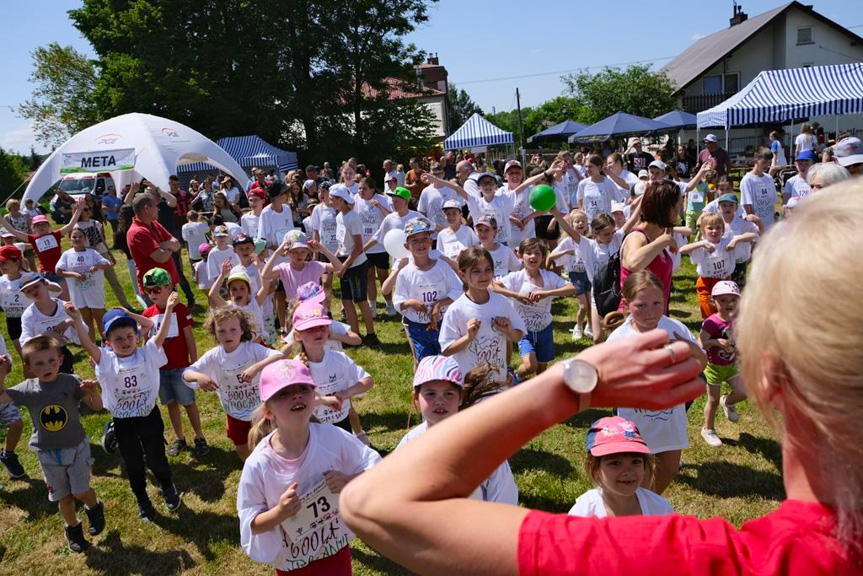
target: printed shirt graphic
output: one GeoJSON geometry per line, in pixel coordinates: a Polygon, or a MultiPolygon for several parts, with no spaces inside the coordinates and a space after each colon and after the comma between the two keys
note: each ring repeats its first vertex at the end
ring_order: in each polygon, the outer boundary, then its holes
{"type": "MultiPolygon", "coordinates": [[[[553,290],[562,288],[566,285],[566,281],[558,275],[548,270],[540,270],[543,286],[539,287],[529,278],[525,269],[506,275],[501,281],[505,288],[514,292],[522,294],[528,294],[540,290],[553,290]]],[[[521,317],[524,321],[528,332],[538,332],[549,326],[553,320],[551,309],[553,298],[544,298],[535,303],[525,304],[517,301],[513,301],[521,317]]]]}
{"type": "Polygon", "coordinates": [[[729,350],[718,346],[712,347],[707,350],[708,361],[712,364],[722,366],[726,366],[735,363],[737,356],[736,347],[733,340],[732,328],[732,324],[722,320],[718,315],[714,314],[703,321],[702,330],[708,334],[711,339],[723,339],[727,340],[731,346],[729,350]]]}
{"type": "Polygon", "coordinates": [[[85,391],[80,387],[81,381],[77,376],[59,374],[53,382],[43,384],[36,378],[26,380],[6,391],[16,405],[27,408],[34,426],[29,445],[31,449],[42,451],[70,448],[78,445],[87,437],[81,423],[78,407],[80,399],[85,396],[85,391]]]}
{"type": "MultiPolygon", "coordinates": [[[[368,373],[342,352],[326,351],[321,362],[310,362],[310,370],[312,378],[316,385],[316,393],[322,396],[331,395],[344,390],[356,384],[361,380],[370,377],[368,373]]],[[[344,400],[340,410],[334,410],[325,406],[319,406],[315,408],[314,416],[322,423],[332,423],[339,422],[347,418],[350,407],[350,400],[344,400]]],[[[296,356],[295,361],[300,359],[296,356]]]]}
{"type": "Polygon", "coordinates": [[[164,349],[156,346],[154,338],[150,338],[143,348],[137,348],[131,356],[120,358],[112,349],[102,348],[100,361],[96,367],[96,375],[101,385],[104,407],[116,418],[126,418],[146,416],[151,412],[157,399],[160,383],[159,369],[168,362],[164,349]]]}

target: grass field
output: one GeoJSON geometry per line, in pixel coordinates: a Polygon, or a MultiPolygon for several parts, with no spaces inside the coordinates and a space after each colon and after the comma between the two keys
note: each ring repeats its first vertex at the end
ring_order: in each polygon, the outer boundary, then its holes
{"type": "MultiPolygon", "coordinates": [[[[106,412],[85,415],[84,423],[93,447],[93,486],[105,503],[108,526],[85,555],[69,552],[56,505],[48,502],[36,457],[25,448],[31,428],[29,415],[25,414],[25,436],[17,450],[30,477],[12,482],[0,469],[0,548],[0,573],[5,574],[225,574],[272,574],[271,568],[251,562],[240,549],[235,499],[241,466],[225,433],[224,415],[214,394],[198,391],[198,401],[211,451],[198,461],[188,452],[171,460],[176,485],[183,493],[184,506],[175,513],[167,513],[155,486],[149,488],[160,517],[152,524],[141,522],[118,455],[107,455],[98,444],[103,424],[109,417],[106,412]]],[[[784,496],[781,474],[781,449],[754,407],[742,403],[738,425],[717,417],[717,429],[726,444],[720,449],[710,448],[700,439],[703,399],[697,400],[689,412],[691,449],[684,451],[682,471],[665,495],[677,511],[703,518],[720,514],[736,525],[773,510],[784,496]]],[[[523,506],[554,512],[566,512],[579,494],[591,487],[582,470],[586,426],[607,412],[591,410],[552,428],[529,443],[511,461],[523,506]]],[[[356,405],[372,443],[384,455],[393,449],[406,431],[410,415],[412,425],[418,423],[418,413],[412,412],[409,397],[412,369],[409,348],[399,322],[384,319],[376,325],[382,344],[378,349],[353,349],[348,353],[374,377],[375,387],[356,405]]],[[[695,272],[687,261],[676,278],[671,315],[697,332],[701,321],[695,298],[695,272]]],[[[571,356],[590,344],[586,341],[573,342],[569,333],[575,313],[574,299],[554,303],[556,346],[559,359],[571,356]]],[[[409,573],[356,540],[352,546],[354,572],[361,575],[409,573]]],[[[196,333],[199,355],[213,347],[213,340],[200,328],[206,307],[195,308],[196,333]]],[[[75,348],[77,374],[86,378],[94,374],[82,350],[75,348]]],[[[132,293],[123,256],[116,252],[120,260],[115,268],[128,296],[132,293]]],[[[11,386],[21,381],[21,363],[16,356],[14,369],[6,381],[11,386]]],[[[166,411],[162,410],[170,443],[173,439],[166,411]]],[[[117,304],[106,282],[109,306],[117,304]]],[[[205,296],[198,292],[198,304],[206,303],[205,296]]],[[[4,323],[0,324],[11,349],[4,323]]],[[[186,422],[187,438],[193,435],[186,422]]]]}

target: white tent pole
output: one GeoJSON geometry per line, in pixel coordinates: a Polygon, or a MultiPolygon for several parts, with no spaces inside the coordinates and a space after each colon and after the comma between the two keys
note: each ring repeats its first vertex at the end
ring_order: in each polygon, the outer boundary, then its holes
{"type": "Polygon", "coordinates": [[[794,120],[792,117],[790,127],[790,148],[789,148],[792,157],[796,158],[795,152],[794,149],[794,120]]]}
{"type": "Polygon", "coordinates": [[[839,116],[837,113],[836,118],[836,123],[835,138],[838,142],[839,128],[839,116]]]}

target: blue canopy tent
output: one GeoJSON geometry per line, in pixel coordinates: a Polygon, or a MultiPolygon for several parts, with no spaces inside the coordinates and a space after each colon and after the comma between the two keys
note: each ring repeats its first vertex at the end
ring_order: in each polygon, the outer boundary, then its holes
{"type": "Polygon", "coordinates": [[[720,127],[726,129],[726,148],[729,129],[734,126],[753,124],[792,122],[791,138],[793,138],[793,123],[795,119],[826,115],[836,115],[838,132],[838,115],[863,114],[863,62],[849,64],[763,71],[739,92],[721,104],[697,114],[697,128],[720,127]]]}
{"type": "Polygon", "coordinates": [[[585,128],[586,125],[570,120],[565,121],[557,124],[527,138],[527,143],[530,144],[537,142],[552,141],[566,141],[572,135],[585,128]]]}
{"type": "MultiPolygon", "coordinates": [[[[276,168],[283,173],[298,167],[298,161],[296,153],[282,150],[268,143],[258,136],[250,135],[251,136],[229,137],[221,138],[215,142],[240,164],[244,168],[258,167],[263,168],[276,168]]],[[[203,163],[194,163],[177,167],[178,173],[208,172],[214,170],[213,166],[203,163]]]]}
{"type": "Polygon", "coordinates": [[[498,145],[513,145],[512,133],[502,130],[475,112],[464,124],[444,141],[444,150],[451,150],[481,148],[498,145]]]}
{"type": "Polygon", "coordinates": [[[568,142],[573,143],[591,141],[605,141],[617,137],[621,137],[639,134],[646,134],[664,132],[674,130],[667,125],[648,118],[622,112],[618,112],[589,126],[569,137],[568,142]]]}
{"type": "Polygon", "coordinates": [[[697,120],[696,115],[680,110],[672,110],[672,111],[657,117],[653,120],[667,125],[671,128],[681,130],[687,128],[692,128],[696,126],[697,120]]]}

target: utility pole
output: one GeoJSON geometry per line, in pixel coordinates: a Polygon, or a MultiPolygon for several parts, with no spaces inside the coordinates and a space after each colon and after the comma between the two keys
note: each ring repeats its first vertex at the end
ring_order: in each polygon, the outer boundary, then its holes
{"type": "Polygon", "coordinates": [[[520,103],[520,95],[518,87],[516,90],[516,95],[518,118],[519,134],[519,138],[520,148],[523,149],[524,147],[524,137],[522,121],[522,117],[520,103]]]}

